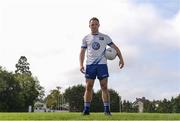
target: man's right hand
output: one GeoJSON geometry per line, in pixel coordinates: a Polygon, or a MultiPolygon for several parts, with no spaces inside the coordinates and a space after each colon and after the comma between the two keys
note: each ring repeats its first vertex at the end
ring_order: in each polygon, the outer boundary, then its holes
{"type": "Polygon", "coordinates": [[[84,66],[81,66],[80,69],[81,73],[85,74],[84,66]]]}

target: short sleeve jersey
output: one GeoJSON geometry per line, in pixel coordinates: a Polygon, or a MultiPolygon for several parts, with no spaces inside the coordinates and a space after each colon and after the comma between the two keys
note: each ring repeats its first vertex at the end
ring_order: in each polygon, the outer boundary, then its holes
{"type": "Polygon", "coordinates": [[[98,33],[94,35],[90,34],[89,34],[83,38],[81,48],[83,48],[87,49],[87,56],[86,65],[99,64],[107,64],[107,60],[104,56],[104,55],[106,48],[107,45],[111,46],[113,43],[111,38],[107,35],[100,33],[98,33]]]}

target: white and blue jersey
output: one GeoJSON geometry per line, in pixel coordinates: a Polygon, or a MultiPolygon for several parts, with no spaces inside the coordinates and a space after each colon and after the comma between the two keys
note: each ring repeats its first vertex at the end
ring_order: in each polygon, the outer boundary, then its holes
{"type": "Polygon", "coordinates": [[[99,33],[92,35],[93,34],[89,34],[83,38],[82,44],[81,48],[83,48],[87,49],[87,53],[86,68],[86,73],[85,77],[88,79],[93,79],[93,81],[96,77],[97,76],[99,80],[101,80],[108,77],[109,76],[108,71],[107,64],[107,60],[104,56],[104,55],[106,48],[107,45],[111,46],[113,43],[111,38],[107,35],[100,33],[99,33]]]}
{"type": "Polygon", "coordinates": [[[108,35],[106,35],[101,33],[97,33],[96,35],[89,34],[83,38],[82,44],[81,48],[87,48],[87,56],[86,65],[97,64],[107,64],[107,60],[104,56],[104,53],[107,45],[109,45],[109,47],[112,43],[113,45],[112,40],[108,35]]]}

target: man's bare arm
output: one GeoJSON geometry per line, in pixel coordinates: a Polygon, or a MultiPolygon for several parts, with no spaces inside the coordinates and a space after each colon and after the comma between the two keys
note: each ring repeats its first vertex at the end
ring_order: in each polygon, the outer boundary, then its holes
{"type": "Polygon", "coordinates": [[[84,62],[85,54],[86,49],[82,48],[81,47],[79,59],[80,63],[80,70],[83,74],[84,72],[84,64],[83,66],[84,62]]]}
{"type": "Polygon", "coordinates": [[[125,67],[124,66],[124,61],[120,50],[114,43],[110,46],[115,49],[117,53],[117,57],[118,56],[120,61],[119,62],[120,69],[121,68],[125,67]]]}

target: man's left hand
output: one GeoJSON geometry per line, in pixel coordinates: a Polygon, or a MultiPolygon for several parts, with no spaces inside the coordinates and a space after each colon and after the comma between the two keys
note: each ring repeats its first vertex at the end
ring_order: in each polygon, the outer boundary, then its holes
{"type": "Polygon", "coordinates": [[[121,61],[120,59],[119,64],[120,69],[122,69],[124,66],[124,61],[121,61]]]}

